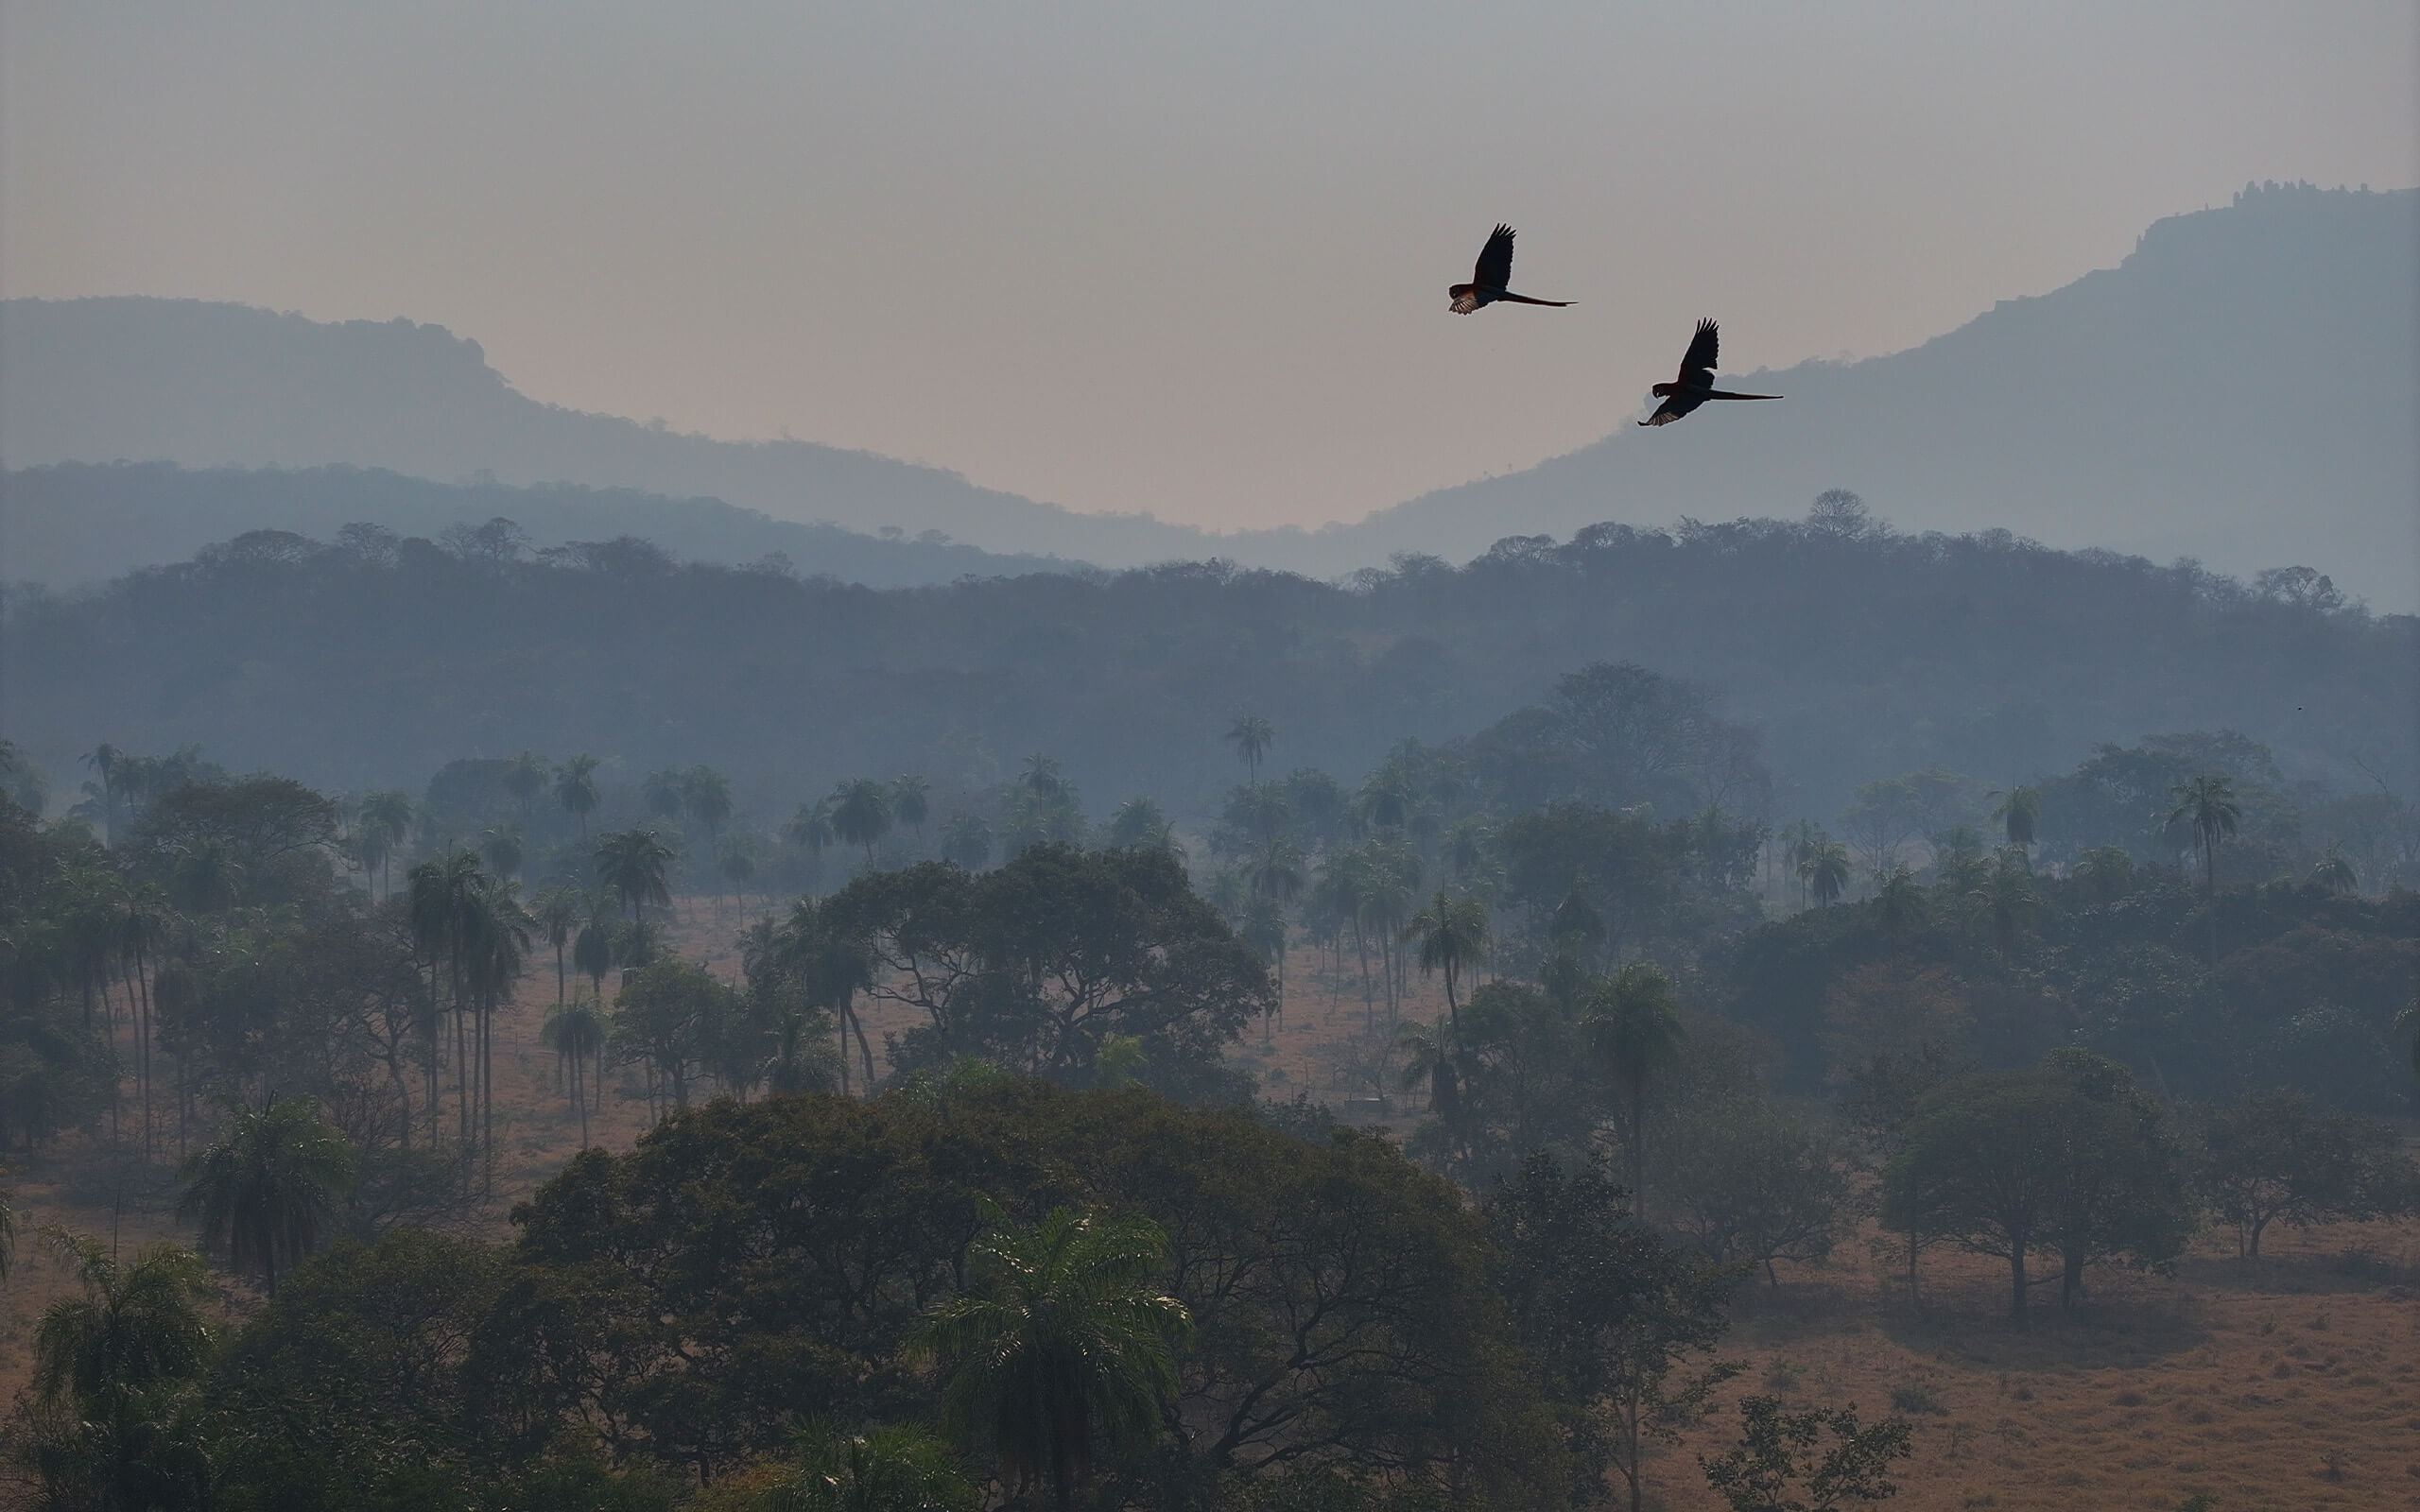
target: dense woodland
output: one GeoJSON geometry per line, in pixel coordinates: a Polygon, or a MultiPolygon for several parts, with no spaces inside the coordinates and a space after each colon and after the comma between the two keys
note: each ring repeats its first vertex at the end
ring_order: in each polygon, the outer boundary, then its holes
{"type": "Polygon", "coordinates": [[[1776,822],[1838,815],[1862,782],[1941,765],[2002,788],[2070,769],[2099,747],[2167,731],[2236,730],[2269,747],[2288,779],[2410,798],[2420,786],[2420,744],[2408,699],[2420,622],[2349,607],[2321,573],[2282,568],[2251,583],[2102,553],[2056,553],[2008,536],[1900,536],[1837,494],[1806,520],[1586,529],[1568,541],[1513,538],[1464,567],[1411,557],[1338,585],[1203,562],[1116,574],[1035,575],[886,592],[759,569],[683,564],[636,539],[532,552],[510,522],[433,542],[362,527],[331,543],[260,532],[77,596],[12,592],[0,655],[9,736],[56,771],[102,740],[141,752],[198,744],[235,769],[273,768],[330,789],[415,786],[450,760],[530,750],[596,753],[631,780],[666,765],[705,763],[730,774],[738,806],[769,820],[853,774],[925,772],[944,793],[990,786],[1040,749],[1098,799],[1150,793],[1180,817],[1207,819],[1232,778],[1219,734],[1233,714],[1255,711],[1286,732],[1280,759],[1344,774],[1369,769],[1400,739],[1454,742],[1550,695],[1559,678],[1599,662],[1634,662],[1703,690],[1726,718],[1754,730],[1774,788],[1769,808],[1725,805],[1776,822]]]}

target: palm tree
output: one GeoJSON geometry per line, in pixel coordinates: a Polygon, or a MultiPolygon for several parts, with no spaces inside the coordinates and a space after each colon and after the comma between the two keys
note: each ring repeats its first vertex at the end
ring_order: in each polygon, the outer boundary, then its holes
{"type": "Polygon", "coordinates": [[[706,833],[710,852],[735,808],[729,778],[709,766],[699,765],[690,768],[681,779],[680,812],[706,833]]]}
{"type": "Polygon", "coordinates": [[[1147,795],[1126,799],[1113,815],[1106,828],[1105,837],[1109,845],[1119,848],[1136,848],[1169,850],[1174,849],[1173,827],[1159,803],[1147,795]]]}
{"type": "Polygon", "coordinates": [[[1225,809],[1224,821],[1253,841],[1263,841],[1288,834],[1291,828],[1291,806],[1284,788],[1273,785],[1266,788],[1247,785],[1234,788],[1225,809]]]}
{"type": "Polygon", "coordinates": [[[2086,885],[2097,902],[2108,904],[2125,894],[2133,880],[2135,869],[2132,858],[2122,847],[2111,845],[2086,850],[2077,860],[2070,875],[2086,885]]]}
{"type": "Polygon", "coordinates": [[[1108,1446],[1150,1436],[1161,1424],[1163,1404],[1179,1389],[1174,1350],[1190,1340],[1193,1323],[1184,1306],[1151,1283],[1165,1263],[1167,1239],[1159,1227],[1140,1217],[1100,1221],[1064,1207],[1054,1210],[1030,1232],[1010,1228],[999,1210],[985,1203],[993,1229],[969,1251],[970,1289],[926,1316],[914,1337],[918,1352],[951,1362],[942,1412],[944,1428],[967,1446],[995,1453],[1019,1491],[1046,1480],[1062,1512],[1092,1463],[1096,1438],[1108,1446]]]}
{"type": "Polygon", "coordinates": [[[392,852],[408,835],[416,813],[407,794],[391,790],[372,793],[361,801],[357,830],[362,841],[364,865],[374,865],[380,872],[380,894],[391,894],[389,868],[392,852]],[[374,842],[376,854],[373,862],[369,848],[374,842]]]}
{"type": "Polygon", "coordinates": [[[1416,798],[1407,778],[1397,765],[1391,761],[1371,773],[1365,780],[1358,793],[1357,805],[1364,822],[1373,828],[1384,831],[1399,830],[1408,825],[1416,798]]]}
{"type": "Polygon", "coordinates": [[[1283,905],[1294,902],[1302,889],[1304,857],[1301,848],[1288,839],[1278,837],[1264,842],[1246,862],[1247,884],[1253,893],[1283,905]]]}
{"type": "Polygon", "coordinates": [[[720,880],[729,884],[741,909],[746,910],[749,884],[754,880],[758,868],[759,848],[752,834],[735,834],[723,843],[716,858],[717,873],[720,880]]]}
{"type": "Polygon", "coordinates": [[[1992,813],[1991,819],[2002,825],[2008,845],[2022,849],[2033,845],[2040,814],[2040,798],[2038,789],[2031,785],[2019,785],[2009,791],[1992,813]]]}
{"type": "Polygon", "coordinates": [[[216,1141],[191,1153],[181,1165],[178,1177],[183,1187],[179,1215],[199,1220],[203,1250],[228,1249],[232,1266],[239,1272],[259,1269],[273,1298],[282,1263],[289,1268],[317,1247],[321,1228],[354,1180],[354,1155],[349,1141],[322,1120],[313,1099],[297,1096],[268,1101],[256,1108],[238,1099],[225,1099],[228,1122],[216,1141]]]}
{"type": "Polygon", "coordinates": [[[645,906],[668,907],[671,901],[666,875],[675,853],[651,828],[636,827],[600,837],[594,851],[598,880],[615,892],[631,911],[633,926],[640,923],[645,906]]]}
{"type": "Polygon", "coordinates": [[[572,965],[590,978],[596,995],[601,1001],[604,978],[619,961],[615,926],[602,898],[592,897],[586,900],[587,917],[572,940],[572,965]]]}
{"type": "Polygon", "coordinates": [[[594,776],[600,761],[592,755],[580,754],[570,758],[556,771],[555,789],[558,801],[564,810],[577,818],[582,839],[587,837],[588,816],[600,804],[601,797],[594,776]]]}
{"type": "Polygon", "coordinates": [[[922,774],[905,774],[893,780],[890,789],[891,810],[899,823],[908,825],[916,832],[916,849],[919,855],[923,853],[925,825],[930,814],[930,783],[922,774]]]}
{"type": "Polygon", "coordinates": [[[494,1159],[493,1053],[494,1015],[521,976],[534,921],[518,902],[513,883],[483,876],[478,888],[466,900],[462,941],[465,983],[475,1022],[475,1053],[484,1189],[492,1194],[494,1159]]]}
{"type": "Polygon", "coordinates": [[[836,838],[831,826],[831,804],[828,799],[813,804],[802,804],[782,831],[783,838],[816,854],[836,838]]]}
{"type": "Polygon", "coordinates": [[[1875,901],[1885,929],[1895,933],[1906,930],[1923,919],[1927,902],[1925,891],[1908,868],[1903,865],[1895,867],[1878,882],[1875,901]]]}
{"type": "Polygon", "coordinates": [[[1258,713],[1245,713],[1235,719],[1224,738],[1236,747],[1238,757],[1247,763],[1248,782],[1257,786],[1256,766],[1273,743],[1274,730],[1270,721],[1258,713]]]}
{"type": "Polygon", "coordinates": [[[1265,840],[1246,863],[1246,881],[1253,895],[1260,902],[1254,932],[1275,968],[1276,999],[1273,1011],[1276,1022],[1283,1023],[1285,1005],[1286,961],[1288,939],[1287,909],[1299,896],[1304,886],[1304,853],[1294,842],[1281,836],[1265,840]]]}
{"type": "Polygon", "coordinates": [[[1404,1024],[1398,1034],[1397,1047],[1406,1053],[1406,1061],[1400,1075],[1401,1086],[1407,1092],[1427,1083],[1430,1108],[1448,1131],[1460,1131],[1461,1101],[1457,1041],[1454,1031],[1439,1032],[1441,1026],[1413,1022],[1404,1024]]]}
{"type": "Polygon", "coordinates": [[[1490,949],[1489,918],[1485,904],[1473,896],[1451,900],[1442,888],[1437,891],[1429,906],[1410,920],[1404,933],[1406,941],[1418,941],[1417,964],[1424,977],[1443,971],[1451,1023],[1458,1047],[1461,1042],[1457,987],[1461,970],[1484,961],[1490,949]]]}
{"type": "Polygon", "coordinates": [[[481,834],[480,853],[489,868],[499,877],[518,876],[524,860],[523,837],[517,825],[490,826],[481,834]]]}
{"type": "MultiPolygon", "coordinates": [[[[466,1146],[477,1130],[493,1181],[493,1018],[520,976],[535,921],[520,904],[513,884],[482,871],[477,857],[457,850],[441,859],[419,864],[407,874],[409,923],[416,948],[434,960],[444,960],[460,1093],[458,1123],[466,1146]],[[465,1015],[469,1017],[475,1043],[465,1044],[465,1015]]],[[[438,1034],[432,1026],[427,1071],[432,1144],[438,1140],[438,1034]]]]}
{"type": "Polygon", "coordinates": [[[854,1005],[856,994],[871,985],[872,962],[864,941],[837,928],[827,909],[809,899],[800,899],[771,942],[771,958],[784,977],[796,986],[808,1005],[832,1011],[839,1039],[839,1070],[842,1095],[850,1091],[848,1055],[850,1034],[856,1038],[868,1095],[873,1092],[875,1076],[868,1037],[854,1005]]]}
{"type": "Polygon", "coordinates": [[[666,821],[678,821],[683,810],[683,773],[678,768],[662,768],[649,773],[641,782],[639,790],[641,801],[649,813],[666,821]]]}
{"type": "Polygon", "coordinates": [[[2202,852],[2205,869],[2205,892],[2215,897],[2215,848],[2221,839],[2236,834],[2242,812],[2235,798],[2229,777],[2202,774],[2173,787],[2169,795],[2175,801],[2166,822],[2172,829],[2183,828],[2191,834],[2202,852]]]}
{"type": "Polygon", "coordinates": [[[1035,751],[1027,757],[1017,782],[1036,796],[1046,799],[1059,797],[1064,790],[1066,783],[1063,765],[1057,758],[1045,751],[1035,751]]]}
{"type": "Polygon", "coordinates": [[[99,779],[107,845],[114,849],[123,789],[117,780],[119,765],[125,754],[109,742],[104,742],[79,759],[83,764],[93,768],[99,779]]]}
{"type": "Polygon", "coordinates": [[[364,873],[366,885],[374,901],[386,895],[382,880],[390,860],[393,839],[384,827],[357,816],[349,837],[351,853],[359,863],[364,873]]]}
{"type": "Polygon", "coordinates": [[[2308,879],[2311,885],[2330,894],[2341,895],[2355,892],[2359,887],[2359,878],[2349,861],[2342,854],[2342,840],[2331,839],[2320,859],[2314,864],[2308,879]]]}
{"type": "Polygon", "coordinates": [[[952,816],[942,826],[941,837],[942,854],[945,859],[968,871],[980,871],[990,863],[993,846],[993,833],[990,824],[978,815],[961,812],[952,816]]]}
{"type": "MultiPolygon", "coordinates": [[[[466,1142],[469,1134],[468,1096],[470,1085],[461,1035],[461,1016],[467,1002],[464,982],[471,929],[467,921],[484,878],[477,856],[459,850],[415,865],[407,873],[407,920],[416,950],[433,964],[443,962],[447,993],[434,1011],[455,1016],[456,1060],[464,1095],[459,1122],[466,1142]]],[[[432,1146],[440,1141],[439,1060],[442,1038],[441,1025],[432,1023],[427,1038],[426,1086],[432,1146]]]]}
{"type": "Polygon", "coordinates": [[[1446,832],[1444,858],[1456,878],[1466,885],[1501,883],[1501,869],[1491,867],[1491,848],[1494,833],[1482,816],[1470,815],[1458,821],[1446,832]]]}
{"type": "Polygon", "coordinates": [[[1822,839],[1822,833],[1812,821],[1803,817],[1784,832],[1780,856],[1791,874],[1800,880],[1802,892],[1802,909],[1809,905],[1806,890],[1807,880],[1806,864],[1822,839]]]}
{"type": "Polygon", "coordinates": [[[873,865],[875,844],[889,832],[892,821],[892,809],[888,785],[873,779],[853,779],[839,783],[832,796],[831,824],[836,836],[843,843],[863,846],[870,869],[873,865]]]}
{"type": "Polygon", "coordinates": [[[524,822],[530,818],[535,799],[545,790],[548,780],[546,763],[532,752],[525,749],[510,760],[501,777],[501,784],[517,804],[524,822]]]}
{"type": "Polygon", "coordinates": [[[200,1504],[195,1501],[163,1499],[160,1472],[169,1457],[187,1459],[186,1478],[199,1481],[190,1445],[164,1443],[157,1430],[155,1398],[160,1389],[197,1380],[206,1370],[214,1342],[200,1308],[212,1291],[208,1271],[196,1252],[169,1243],[146,1247],[125,1265],[102,1241],[52,1225],[42,1232],[46,1245],[75,1275],[82,1295],[53,1302],[41,1315],[33,1342],[33,1395],[44,1408],[63,1409],[80,1443],[79,1469],[101,1483],[83,1486],[87,1498],[49,1504],[123,1507],[200,1504]],[[121,1483],[138,1477],[148,1484],[138,1490],[121,1483]]]}
{"type": "Polygon", "coordinates": [[[1819,906],[1830,906],[1842,895],[1852,873],[1852,863],[1846,847],[1839,841],[1819,838],[1806,850],[1799,865],[1799,870],[1819,906]]]}
{"type": "Polygon", "coordinates": [[[1576,873],[1564,897],[1548,918],[1548,937],[1554,941],[1576,940],[1582,954],[1592,953],[1606,939],[1605,920],[1588,900],[1588,881],[1585,870],[1576,873]]]}
{"type": "Polygon", "coordinates": [[[2025,926],[2038,909],[2039,902],[2021,850],[2012,845],[1970,891],[1970,898],[1991,923],[1995,943],[2003,956],[2014,959],[2025,926]]]}
{"type": "Polygon", "coordinates": [[[542,1034],[547,1047],[555,1050],[568,1070],[567,1090],[579,1119],[581,1149],[589,1148],[589,1097],[587,1091],[587,1065],[602,1052],[608,1034],[607,1021],[595,1001],[583,1000],[560,1004],[547,1014],[542,1034]]]}
{"type": "Polygon", "coordinates": [[[566,1000],[567,987],[566,950],[588,913],[588,901],[579,889],[567,884],[557,884],[537,896],[532,913],[533,919],[558,958],[558,1005],[566,1000]]]}
{"type": "Polygon", "coordinates": [[[84,1296],[53,1302],[41,1317],[34,1344],[34,1390],[46,1402],[68,1399],[80,1405],[106,1403],[159,1383],[195,1375],[207,1357],[211,1336],[198,1306],[211,1291],[206,1269],[196,1252],[165,1242],[141,1251],[131,1265],[121,1266],[102,1241],[52,1225],[42,1230],[44,1243],[75,1274],[84,1296]]]}
{"type": "Polygon", "coordinates": [[[1391,1022],[1399,1014],[1401,997],[1408,985],[1401,953],[1396,949],[1415,902],[1422,868],[1419,856],[1409,845],[1398,840],[1371,846],[1371,860],[1360,900],[1381,949],[1391,1022]]]}
{"type": "Polygon", "coordinates": [[[975,1512],[982,1497],[941,1443],[921,1427],[903,1423],[877,1426],[848,1435],[822,1422],[810,1422],[794,1431],[790,1444],[795,1472],[775,1487],[765,1504],[768,1512],[975,1512]]]}
{"type": "Polygon", "coordinates": [[[821,857],[823,850],[836,839],[831,824],[831,801],[828,798],[812,804],[802,804],[780,833],[785,840],[804,850],[808,854],[810,888],[821,879],[821,857]]]}
{"type": "Polygon", "coordinates": [[[1622,968],[1599,992],[1582,1025],[1585,1042],[1594,1057],[1606,1068],[1620,1088],[1627,1126],[1625,1140],[1634,1204],[1644,1211],[1646,1177],[1644,1113],[1650,1083],[1677,1061],[1685,1037],[1668,978],[1650,963],[1634,962],[1622,968]]]}
{"type": "Polygon", "coordinates": [[[1001,850],[1011,857],[1038,843],[1079,844],[1084,833],[1083,811],[1075,785],[1066,776],[1060,761],[1046,752],[1036,751],[1026,758],[1023,770],[1011,783],[1001,809],[1001,850]]]}

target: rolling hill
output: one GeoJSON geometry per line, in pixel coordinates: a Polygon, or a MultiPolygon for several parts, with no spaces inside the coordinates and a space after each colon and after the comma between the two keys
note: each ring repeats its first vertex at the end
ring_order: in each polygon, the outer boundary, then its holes
{"type": "MultiPolygon", "coordinates": [[[[0,463],[17,471],[63,462],[166,461],[196,469],[360,467],[445,482],[562,484],[721,500],[788,522],[831,524],[868,534],[888,525],[913,537],[934,529],[987,551],[1137,559],[1202,554],[1198,534],[1141,517],[1088,516],[976,486],[941,470],[803,441],[730,442],[546,404],[516,392],[472,341],[411,321],[323,323],[233,304],[138,298],[0,301],[0,463]]],[[[700,555],[667,524],[658,542],[683,555],[700,555]]]]}

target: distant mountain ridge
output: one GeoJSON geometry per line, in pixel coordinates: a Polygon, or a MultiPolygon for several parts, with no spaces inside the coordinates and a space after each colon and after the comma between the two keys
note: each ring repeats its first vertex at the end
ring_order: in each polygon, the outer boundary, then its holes
{"type": "Polygon", "coordinates": [[[0,465],[20,470],[60,462],[170,461],[196,469],[352,466],[441,481],[577,485],[721,500],[784,520],[870,531],[891,525],[913,537],[933,529],[990,552],[1142,559],[1204,554],[1200,534],[1141,516],[1086,515],[977,486],[942,470],[799,440],[735,443],[544,404],[515,391],[474,342],[411,320],[327,322],[227,303],[128,297],[0,302],[0,465]]]}
{"type": "Polygon", "coordinates": [[[1509,534],[1564,535],[1601,520],[1644,524],[1795,511],[1822,489],[1845,486],[1901,528],[1958,533],[2000,527],[2065,548],[2101,547],[2167,560],[2187,554],[2231,574],[2308,563],[2386,611],[2420,609],[2420,190],[2376,193],[2288,186],[2248,191],[2230,207],[2159,220],[2124,262],[2039,297],[2007,301],[1950,334],[1892,356],[1726,375],[1737,388],[1783,393],[1787,399],[1647,431],[1624,421],[1605,439],[1525,471],[1437,491],[1311,539],[1307,556],[1347,566],[1408,549],[1461,560],[1509,534]]]}
{"type": "Polygon", "coordinates": [[[1209,556],[1327,576],[1412,552],[1467,560],[1505,536],[1568,535],[1586,524],[1795,514],[1821,490],[1849,487],[1903,530],[2005,529],[2066,548],[2096,546],[2167,559],[2188,554],[2230,574],[2307,562],[2383,610],[2420,610],[2420,191],[2325,191],[2297,185],[2249,190],[2229,206],[2159,220],[2124,261],[2043,296],[2006,301],[1934,341],[1888,356],[1727,376],[1787,400],[1643,432],[1619,417],[1606,439],[1521,472],[1441,490],[1344,526],[1213,534],[1139,515],[1091,515],[975,486],[951,472],[802,441],[728,442],[548,405],[515,392],[474,343],[411,321],[326,323],[233,305],[144,299],[0,301],[0,464],[166,459],[196,467],[356,465],[451,482],[483,474],[504,484],[565,483],[716,498],[784,520],[944,534],[985,551],[1054,555],[1115,567],[1209,556]]]}
{"type": "Polygon", "coordinates": [[[331,542],[345,525],[369,523],[406,536],[441,540],[455,526],[475,527],[500,516],[523,527],[533,549],[634,535],[653,541],[685,560],[746,566],[779,556],[795,571],[880,588],[945,583],[966,575],[988,576],[1067,569],[1062,558],[988,553],[941,536],[869,535],[829,524],[788,522],[715,500],[562,485],[443,484],[380,470],[331,467],[295,470],[183,469],[168,463],[55,464],[0,473],[0,578],[66,589],[99,583],[134,569],[183,560],[206,545],[256,530],[275,528],[331,542]]]}

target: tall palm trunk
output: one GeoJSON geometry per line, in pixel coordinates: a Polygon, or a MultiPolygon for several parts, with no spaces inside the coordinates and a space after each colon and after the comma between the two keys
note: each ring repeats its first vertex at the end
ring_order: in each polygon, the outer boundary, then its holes
{"type": "Polygon", "coordinates": [[[1646,1186],[1647,1167],[1644,1141],[1644,1074],[1634,1074],[1625,1077],[1629,1119],[1628,1152],[1634,1209],[1642,1222],[1646,1221],[1648,1209],[1646,1186]]]}
{"type": "Polygon", "coordinates": [[[1367,938],[1358,918],[1354,922],[1354,936],[1364,991],[1365,1008],[1365,1028],[1374,1026],[1374,985],[1372,975],[1367,938]]]}
{"type": "Polygon", "coordinates": [[[481,1187],[490,1198],[496,1194],[496,1004],[485,1001],[482,993],[479,1005],[479,1142],[487,1147],[487,1168],[481,1187]]]}
{"type": "Polygon", "coordinates": [[[152,1158],[154,1137],[151,1067],[152,1008],[147,955],[139,934],[134,942],[136,981],[141,990],[137,1007],[137,1069],[141,1098],[144,1131],[143,1143],[146,1161],[152,1158]]]}
{"type": "Polygon", "coordinates": [[[843,1022],[843,1042],[841,1047],[844,1078],[846,1073],[847,1040],[848,1033],[854,1030],[862,1062],[866,1095],[873,1096],[876,1079],[868,1039],[861,1017],[854,1008],[854,992],[849,992],[840,1003],[840,1016],[843,1022]]]}
{"type": "Polygon", "coordinates": [[[142,1127],[141,1143],[143,1158],[147,1163],[152,1157],[152,1136],[151,1099],[148,1076],[149,1035],[148,993],[141,945],[138,938],[131,946],[131,969],[129,984],[130,1013],[134,1036],[133,1057],[139,1113],[142,1127]]]}
{"type": "Polygon", "coordinates": [[[583,1151],[590,1147],[589,1118],[585,1084],[586,1047],[576,1045],[570,1057],[574,1101],[579,1117],[581,1146],[583,1151]]]}
{"type": "Polygon", "coordinates": [[[389,1070],[390,1084],[397,1095],[400,1111],[398,1124],[399,1144],[406,1152],[411,1146],[413,1114],[409,1103],[409,1077],[404,1073],[399,1040],[382,1045],[381,1057],[389,1070]]]}
{"type": "Polygon", "coordinates": [[[452,1020],[457,1093],[458,1132],[462,1146],[467,1149],[473,1145],[473,1073],[475,1065],[468,1052],[464,1005],[459,995],[458,990],[452,1005],[452,1020]]]}
{"type": "Polygon", "coordinates": [[[426,1107],[430,1123],[428,1134],[430,1149],[441,1149],[441,1107],[439,1059],[442,1039],[442,1006],[439,998],[437,971],[432,962],[429,983],[429,993],[424,1026],[423,1067],[426,1107]]]}

